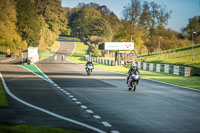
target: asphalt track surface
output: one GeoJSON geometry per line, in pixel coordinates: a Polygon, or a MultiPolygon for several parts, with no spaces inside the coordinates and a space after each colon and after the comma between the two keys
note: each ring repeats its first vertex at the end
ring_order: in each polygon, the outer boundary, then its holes
{"type": "MultiPolygon", "coordinates": [[[[67,61],[66,59],[62,62],[61,57],[63,54],[65,57],[69,56],[75,47],[75,43],[67,40],[59,40],[61,41],[59,50],[56,52],[57,56],[57,60],[54,60],[53,56],[39,62],[37,65],[48,77],[64,90],[68,92],[82,104],[78,105],[70,98],[50,83],[40,78],[28,71],[15,65],[1,65],[0,70],[4,77],[8,87],[13,94],[23,100],[34,105],[47,110],[68,118],[93,126],[106,132],[115,131],[122,133],[200,133],[200,91],[192,90],[160,83],[148,80],[142,79],[137,87],[136,92],[128,91],[127,85],[125,83],[126,76],[119,74],[95,68],[91,76],[87,76],[85,70],[85,66],[67,61]],[[105,122],[110,123],[111,127],[107,127],[101,123],[105,122]],[[101,117],[100,119],[96,119],[93,115],[97,115],[101,117]],[[88,113],[87,110],[93,110],[93,114],[88,113]],[[87,106],[85,110],[81,105],[87,106]]],[[[66,121],[51,116],[26,106],[9,97],[10,108],[6,109],[0,109],[0,122],[13,123],[27,123],[37,125],[49,126],[77,130],[83,132],[94,132],[94,131],[66,121]]]]}

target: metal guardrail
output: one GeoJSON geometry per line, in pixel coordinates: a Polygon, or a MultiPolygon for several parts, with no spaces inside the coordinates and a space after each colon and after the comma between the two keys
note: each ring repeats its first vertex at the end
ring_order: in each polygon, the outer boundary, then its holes
{"type": "MultiPolygon", "coordinates": [[[[144,70],[157,72],[161,72],[171,74],[183,76],[186,76],[187,77],[192,75],[192,69],[194,68],[190,67],[181,66],[166,64],[160,64],[152,63],[140,62],[136,62],[138,68],[144,70]]],[[[116,62],[113,60],[108,60],[96,57],[90,57],[89,55],[85,55],[85,60],[90,61],[97,62],[103,64],[109,65],[112,66],[116,66],[116,62]]]]}

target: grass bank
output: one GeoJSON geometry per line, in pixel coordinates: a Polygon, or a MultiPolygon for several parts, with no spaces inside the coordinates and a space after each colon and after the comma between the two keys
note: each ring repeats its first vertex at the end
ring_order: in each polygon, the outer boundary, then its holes
{"type": "Polygon", "coordinates": [[[3,86],[1,79],[0,80],[0,108],[7,108],[9,106],[8,103],[6,93],[3,86]]]}
{"type": "Polygon", "coordinates": [[[139,55],[138,61],[142,61],[152,63],[167,64],[171,64],[187,66],[198,67],[200,68],[200,44],[197,44],[192,47],[193,46],[190,46],[174,49],[169,50],[160,52],[162,53],[161,54],[160,56],[159,53],[154,53],[150,55],[145,54],[140,56],[139,55]]]}
{"type": "MultiPolygon", "coordinates": [[[[188,77],[178,76],[170,74],[160,73],[155,72],[147,71],[140,70],[142,78],[144,78],[151,79],[168,83],[185,87],[195,88],[196,89],[200,89],[200,77],[192,76],[193,77],[188,77]]],[[[76,44],[76,49],[74,53],[71,57],[68,58],[68,60],[81,64],[86,64],[86,62],[84,59],[84,55],[88,47],[89,46],[82,44],[84,43],[78,42],[76,44]]],[[[94,62],[94,66],[97,68],[101,68],[102,69],[120,73],[127,74],[129,67],[127,66],[111,66],[98,63],[94,62]]]]}
{"type": "Polygon", "coordinates": [[[59,46],[59,42],[57,41],[55,41],[53,48],[47,51],[41,51],[39,52],[40,56],[40,59],[42,59],[52,55],[55,53],[59,46]]]}
{"type": "Polygon", "coordinates": [[[3,133],[80,133],[80,132],[68,130],[61,129],[48,127],[37,126],[27,125],[22,124],[18,125],[8,124],[0,124],[0,132],[3,133]]]}

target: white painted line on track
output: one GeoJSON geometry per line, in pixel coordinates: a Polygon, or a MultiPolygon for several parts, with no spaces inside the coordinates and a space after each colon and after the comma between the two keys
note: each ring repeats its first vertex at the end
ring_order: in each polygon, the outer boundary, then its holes
{"type": "Polygon", "coordinates": [[[44,76],[49,80],[47,81],[53,84],[55,83],[50,79],[46,76],[48,75],[46,75],[35,65],[34,65],[44,76]]]}
{"type": "Polygon", "coordinates": [[[69,95],[70,98],[73,98],[75,96],[69,95]]]}
{"type": "Polygon", "coordinates": [[[81,104],[81,102],[77,101],[76,104],[81,104]]]}
{"type": "Polygon", "coordinates": [[[94,112],[91,110],[86,110],[87,113],[93,114],[94,112]]]}
{"type": "Polygon", "coordinates": [[[112,133],[121,133],[118,131],[114,130],[112,131],[110,132],[112,133]]]}
{"type": "Polygon", "coordinates": [[[98,115],[93,115],[93,117],[97,119],[101,119],[102,118],[98,115]]]}
{"type": "Polygon", "coordinates": [[[73,101],[77,101],[77,99],[76,98],[72,98],[73,101]]]}
{"type": "Polygon", "coordinates": [[[100,122],[106,127],[112,127],[112,125],[107,122],[100,122]]]}
{"type": "Polygon", "coordinates": [[[68,92],[64,90],[63,92],[66,93],[68,92]]]}
{"type": "Polygon", "coordinates": [[[99,129],[83,123],[69,118],[59,115],[44,109],[31,104],[26,102],[27,101],[24,101],[17,97],[13,94],[12,94],[8,88],[2,75],[0,71],[0,76],[2,80],[3,85],[6,91],[6,93],[14,99],[23,104],[35,109],[50,115],[63,120],[70,122],[74,124],[79,125],[86,128],[90,129],[99,133],[107,133],[104,131],[99,129]]]}
{"type": "Polygon", "coordinates": [[[70,95],[70,93],[65,93],[66,95],[70,95]]]}
{"type": "Polygon", "coordinates": [[[83,105],[81,105],[81,108],[86,109],[87,109],[87,106],[83,105]]]}
{"type": "Polygon", "coordinates": [[[60,87],[60,91],[63,91],[62,87],[61,89],[60,87]]]}
{"type": "Polygon", "coordinates": [[[54,83],[53,85],[56,87],[58,87],[58,85],[54,83]]]}
{"type": "Polygon", "coordinates": [[[58,89],[61,89],[61,87],[57,86],[58,89]]]}

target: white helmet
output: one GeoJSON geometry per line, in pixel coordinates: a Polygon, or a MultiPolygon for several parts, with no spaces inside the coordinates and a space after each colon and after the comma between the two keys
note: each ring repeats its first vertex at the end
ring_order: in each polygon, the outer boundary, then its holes
{"type": "Polygon", "coordinates": [[[132,67],[136,66],[135,67],[137,66],[135,62],[132,62],[132,67]]]}

